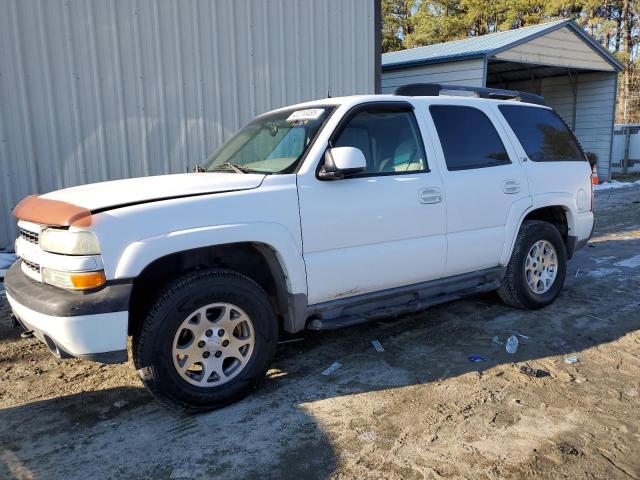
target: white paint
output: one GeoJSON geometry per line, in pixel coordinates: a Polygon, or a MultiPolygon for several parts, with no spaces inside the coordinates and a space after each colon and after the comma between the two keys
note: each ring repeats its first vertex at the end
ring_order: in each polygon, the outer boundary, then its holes
{"type": "Polygon", "coordinates": [[[37,312],[17,302],[7,293],[6,297],[15,315],[30,329],[35,331],[37,336],[48,335],[58,345],[72,355],[82,355],[118,351],[127,349],[127,333],[128,315],[127,311],[67,317],[55,317],[37,312]]]}
{"type": "Polygon", "coordinates": [[[640,255],[636,255],[636,256],[631,257],[621,261],[615,263],[616,266],[627,267],[632,268],[636,268],[640,267],[640,255]]]}
{"type": "Polygon", "coordinates": [[[237,175],[226,173],[189,173],[187,174],[165,175],[135,178],[78,186],[53,192],[42,196],[42,198],[62,201],[74,204],[91,210],[95,210],[116,205],[122,205],[161,198],[229,191],[236,191],[257,188],[266,176],[257,174],[249,174],[237,175]]]}

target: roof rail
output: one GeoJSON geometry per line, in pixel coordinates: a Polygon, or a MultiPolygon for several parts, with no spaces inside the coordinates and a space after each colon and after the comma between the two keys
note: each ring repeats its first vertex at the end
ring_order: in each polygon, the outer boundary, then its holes
{"type": "Polygon", "coordinates": [[[471,92],[475,97],[493,99],[512,100],[535,104],[544,105],[544,97],[531,93],[511,90],[455,85],[449,85],[434,83],[415,83],[401,86],[394,91],[394,95],[411,96],[438,96],[443,92],[454,95],[456,91],[467,92],[471,92]]]}

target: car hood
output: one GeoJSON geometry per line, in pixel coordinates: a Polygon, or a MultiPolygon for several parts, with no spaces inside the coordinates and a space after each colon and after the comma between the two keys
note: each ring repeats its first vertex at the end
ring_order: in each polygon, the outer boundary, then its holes
{"type": "Polygon", "coordinates": [[[94,212],[129,205],[189,196],[253,189],[259,187],[266,175],[258,174],[215,173],[186,173],[181,174],[154,176],[104,182],[84,185],[56,191],[41,196],[41,198],[60,201],[82,207],[94,212]]]}

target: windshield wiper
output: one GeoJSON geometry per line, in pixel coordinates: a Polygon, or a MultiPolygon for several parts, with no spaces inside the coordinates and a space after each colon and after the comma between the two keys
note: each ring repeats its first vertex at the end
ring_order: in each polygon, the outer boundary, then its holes
{"type": "Polygon", "coordinates": [[[245,174],[251,172],[252,172],[252,170],[232,163],[228,161],[225,161],[225,162],[219,165],[214,166],[211,170],[215,170],[220,168],[221,167],[226,166],[230,168],[236,172],[236,173],[245,174]]]}

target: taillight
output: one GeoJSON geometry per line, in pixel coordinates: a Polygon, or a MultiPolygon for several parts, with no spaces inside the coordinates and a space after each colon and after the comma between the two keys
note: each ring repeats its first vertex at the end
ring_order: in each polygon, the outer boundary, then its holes
{"type": "Polygon", "coordinates": [[[591,186],[590,184],[591,190],[591,206],[590,211],[594,212],[595,202],[595,196],[594,176],[592,172],[591,177],[591,186]]]}

